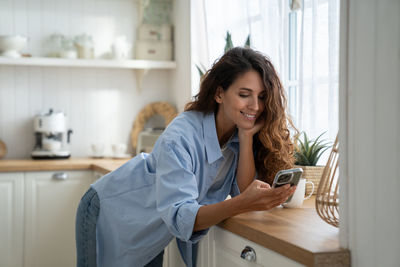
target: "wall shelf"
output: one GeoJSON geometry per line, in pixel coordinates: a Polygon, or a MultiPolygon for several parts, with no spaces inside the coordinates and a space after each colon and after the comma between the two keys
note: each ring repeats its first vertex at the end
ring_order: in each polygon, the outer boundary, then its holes
{"type": "Polygon", "coordinates": [[[74,59],[52,58],[41,57],[11,58],[0,57],[0,65],[27,66],[55,67],[75,67],[98,68],[105,68],[128,69],[150,70],[151,69],[176,69],[176,62],[172,61],[163,61],[141,60],[124,60],[102,59],[74,59]]]}
{"type": "Polygon", "coordinates": [[[99,68],[126,69],[131,69],[135,70],[137,87],[138,91],[141,92],[143,77],[152,69],[176,69],[176,61],[165,61],[143,60],[125,60],[103,59],[66,59],[62,58],[40,57],[32,57],[12,58],[0,57],[0,66],[26,66],[49,67],[66,67],[99,68]]]}

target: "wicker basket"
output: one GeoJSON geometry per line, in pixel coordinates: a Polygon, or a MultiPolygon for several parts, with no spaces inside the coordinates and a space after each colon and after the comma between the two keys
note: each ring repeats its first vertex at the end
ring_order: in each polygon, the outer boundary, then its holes
{"type": "MultiPolygon", "coordinates": [[[[303,169],[303,173],[302,178],[304,178],[308,181],[312,181],[314,185],[314,190],[313,194],[317,194],[317,189],[319,185],[324,169],[325,166],[295,166],[295,168],[301,168],[303,169]]],[[[306,185],[306,195],[310,193],[312,189],[312,185],[308,183],[306,185]]]]}
{"type": "Polygon", "coordinates": [[[339,227],[339,171],[338,167],[339,149],[339,145],[338,138],[337,136],[324,171],[317,191],[316,202],[316,208],[317,212],[322,219],[326,222],[336,227],[339,227]]]}

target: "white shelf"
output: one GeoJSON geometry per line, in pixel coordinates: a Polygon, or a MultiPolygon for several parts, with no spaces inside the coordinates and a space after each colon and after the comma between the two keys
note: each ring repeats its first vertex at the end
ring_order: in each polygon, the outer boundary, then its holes
{"type": "Polygon", "coordinates": [[[10,58],[0,57],[0,65],[27,66],[57,67],[77,67],[100,68],[106,68],[129,69],[149,70],[152,69],[176,69],[176,62],[172,61],[164,61],[142,60],[124,60],[102,59],[74,59],[52,58],[41,57],[21,58],[10,58]]]}

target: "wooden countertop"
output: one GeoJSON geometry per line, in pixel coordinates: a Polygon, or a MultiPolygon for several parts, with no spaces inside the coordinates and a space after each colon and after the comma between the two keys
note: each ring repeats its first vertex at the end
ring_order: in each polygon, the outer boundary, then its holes
{"type": "Polygon", "coordinates": [[[100,159],[90,158],[69,158],[71,159],[53,160],[43,160],[21,159],[0,160],[0,172],[32,171],[41,171],[64,170],[84,170],[91,169],[105,174],[117,168],[129,160],[130,158],[119,159],[105,158],[100,159]]]}
{"type": "MultiPolygon", "coordinates": [[[[257,212],[251,212],[238,215],[221,222],[218,226],[261,245],[307,266],[319,267],[322,266],[330,267],[337,266],[350,266],[350,254],[349,250],[339,248],[339,233],[338,229],[325,223],[317,214],[315,208],[315,198],[313,197],[308,200],[306,200],[301,208],[293,209],[287,209],[279,207],[269,211],[257,212]]],[[[91,169],[105,174],[117,168],[129,160],[129,158],[123,159],[115,159],[107,158],[103,159],[83,158],[73,158],[65,160],[42,160],[22,159],[0,160],[0,172],[31,171],[76,170],[80,170],[91,169]]]]}
{"type": "Polygon", "coordinates": [[[339,229],[332,226],[324,222],[318,215],[315,208],[315,195],[304,202],[302,207],[293,209],[278,207],[269,211],[251,212],[241,214],[228,219],[217,225],[223,228],[272,250],[307,266],[323,267],[342,266],[350,266],[350,254],[349,250],[339,248],[339,229]]]}

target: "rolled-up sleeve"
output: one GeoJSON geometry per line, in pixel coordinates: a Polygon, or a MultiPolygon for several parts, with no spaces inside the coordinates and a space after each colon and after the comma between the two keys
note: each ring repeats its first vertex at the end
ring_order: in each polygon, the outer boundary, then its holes
{"type": "Polygon", "coordinates": [[[178,238],[184,241],[191,241],[195,221],[198,210],[201,206],[197,203],[198,193],[198,189],[196,177],[192,170],[192,161],[191,156],[188,151],[184,149],[181,145],[175,142],[163,140],[161,144],[162,145],[157,162],[156,179],[157,210],[171,233],[178,238]]]}

